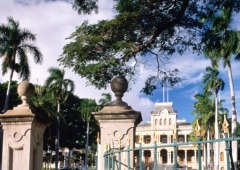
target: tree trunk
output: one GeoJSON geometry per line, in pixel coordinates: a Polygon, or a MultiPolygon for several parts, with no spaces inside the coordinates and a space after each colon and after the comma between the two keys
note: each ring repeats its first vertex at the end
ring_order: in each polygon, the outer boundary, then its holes
{"type": "MultiPolygon", "coordinates": [[[[210,143],[207,143],[207,169],[210,169],[210,143]]],[[[207,139],[209,142],[210,138],[210,133],[209,135],[210,131],[209,127],[208,126],[207,135],[207,139]]]]}
{"type": "Polygon", "coordinates": [[[89,136],[89,121],[87,121],[87,131],[86,136],[87,134],[86,139],[86,144],[85,148],[86,152],[85,157],[85,169],[88,170],[88,150],[89,136]]]}
{"type": "Polygon", "coordinates": [[[206,143],[204,144],[203,145],[203,150],[204,150],[203,154],[203,158],[204,166],[203,165],[204,168],[202,169],[206,169],[207,167],[207,143],[206,143]]]}
{"type": "MultiPolygon", "coordinates": [[[[57,133],[55,141],[55,170],[58,170],[59,156],[59,147],[60,133],[60,128],[59,130],[60,126],[60,123],[59,116],[57,116],[57,123],[56,121],[57,126],[56,124],[57,129],[57,133]]],[[[57,111],[59,114],[60,110],[60,103],[58,103],[57,106],[57,111]]]]}
{"type": "Polygon", "coordinates": [[[7,89],[5,102],[4,107],[4,112],[6,112],[7,111],[9,106],[10,92],[12,80],[13,75],[14,71],[12,68],[11,71],[10,75],[7,89]]]}
{"type": "MultiPolygon", "coordinates": [[[[214,93],[215,99],[215,140],[219,138],[219,133],[218,118],[218,100],[217,95],[218,94],[214,93]]],[[[219,142],[216,142],[215,145],[214,160],[214,168],[215,170],[219,170],[219,153],[220,147],[219,142]]]]}
{"type": "MultiPolygon", "coordinates": [[[[233,80],[232,74],[231,63],[227,63],[229,79],[229,83],[231,96],[232,114],[232,123],[231,127],[232,137],[237,137],[237,116],[235,102],[235,96],[233,80]]],[[[232,153],[234,168],[236,170],[237,168],[238,148],[237,141],[232,141],[232,153]]]]}

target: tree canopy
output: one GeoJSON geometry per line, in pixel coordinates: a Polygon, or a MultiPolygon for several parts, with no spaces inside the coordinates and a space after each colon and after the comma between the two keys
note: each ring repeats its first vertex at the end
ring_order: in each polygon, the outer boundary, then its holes
{"type": "MultiPolygon", "coordinates": [[[[132,80],[136,79],[138,73],[142,67],[149,67],[155,71],[155,75],[151,75],[147,79],[146,87],[143,91],[150,95],[152,90],[156,89],[156,83],[165,79],[170,81],[171,86],[182,79],[176,79],[178,70],[175,69],[166,71],[165,66],[171,54],[178,52],[181,54],[190,47],[195,51],[201,51],[201,45],[199,41],[202,33],[209,29],[208,19],[214,16],[221,8],[225,3],[229,2],[233,3],[233,10],[238,12],[240,5],[240,1],[216,1],[180,0],[147,1],[139,0],[115,0],[116,4],[114,7],[116,14],[114,18],[110,20],[102,20],[95,24],[90,24],[86,21],[75,30],[68,38],[72,41],[64,47],[63,53],[59,59],[60,64],[70,68],[75,72],[88,80],[89,84],[94,85],[98,88],[102,88],[107,86],[114,76],[123,75],[132,80]]],[[[74,4],[79,6],[78,13],[84,12],[84,8],[81,10],[81,4],[76,4],[82,0],[76,0],[74,4]]],[[[92,8],[96,10],[96,1],[92,0],[92,8]]]]}

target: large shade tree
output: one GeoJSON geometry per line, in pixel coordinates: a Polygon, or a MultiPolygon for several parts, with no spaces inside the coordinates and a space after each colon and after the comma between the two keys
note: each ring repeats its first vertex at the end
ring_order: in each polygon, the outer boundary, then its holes
{"type": "MultiPolygon", "coordinates": [[[[46,80],[45,85],[49,87],[49,91],[52,95],[52,99],[54,100],[57,107],[57,112],[60,113],[60,105],[65,101],[66,101],[70,93],[74,91],[75,87],[74,83],[73,81],[69,79],[65,79],[65,71],[58,68],[51,68],[48,70],[50,74],[48,78],[46,80]]],[[[58,116],[56,122],[57,132],[55,145],[56,149],[55,168],[56,170],[58,169],[59,151],[59,136],[60,138],[59,129],[59,125],[60,121],[58,116]]]]}
{"type": "MultiPolygon", "coordinates": [[[[234,3],[231,1],[227,1],[222,8],[221,12],[217,15],[211,20],[211,30],[207,31],[203,39],[205,45],[205,49],[207,56],[211,59],[214,64],[218,64],[220,60],[223,61],[223,66],[227,68],[228,72],[230,92],[231,97],[232,117],[231,127],[232,137],[237,137],[237,117],[235,101],[234,82],[233,84],[232,67],[231,62],[233,58],[239,59],[240,53],[240,31],[231,29],[231,24],[232,16],[234,12],[234,3]]],[[[237,155],[238,157],[237,141],[232,141],[232,154],[235,170],[237,167],[237,155]]]]}
{"type": "Polygon", "coordinates": [[[32,33],[27,29],[24,29],[20,28],[19,22],[15,20],[11,17],[7,17],[7,24],[1,24],[0,27],[0,56],[2,59],[2,74],[5,75],[9,70],[10,74],[9,79],[4,108],[4,112],[6,112],[8,108],[9,102],[11,85],[14,72],[18,72],[20,79],[24,80],[28,80],[30,76],[30,69],[28,57],[30,52],[33,56],[34,62],[37,63],[41,63],[43,59],[40,50],[33,44],[36,40],[36,35],[32,33]]]}
{"type": "MultiPolygon", "coordinates": [[[[142,68],[149,68],[155,72],[147,78],[146,88],[142,90],[150,95],[152,90],[156,89],[156,83],[167,77],[173,84],[180,79],[176,79],[178,70],[174,69],[168,69],[164,67],[170,55],[176,52],[182,53],[190,46],[196,51],[200,49],[200,44],[198,44],[199,37],[208,27],[208,23],[204,22],[204,18],[212,17],[219,11],[226,0],[222,1],[201,1],[201,3],[197,0],[171,0],[153,1],[131,0],[115,0],[116,4],[114,7],[116,14],[113,19],[100,21],[96,24],[90,24],[86,21],[76,29],[76,31],[69,36],[70,42],[64,47],[64,51],[59,60],[61,64],[70,68],[75,72],[88,80],[88,83],[94,85],[99,88],[106,87],[113,78],[118,75],[125,75],[128,79],[135,80],[142,68]]],[[[87,13],[97,9],[97,0],[92,0],[88,1],[82,0],[73,1],[74,9],[81,13],[87,13]]],[[[240,0],[233,1],[235,11],[238,12],[240,5],[240,0]]]]}

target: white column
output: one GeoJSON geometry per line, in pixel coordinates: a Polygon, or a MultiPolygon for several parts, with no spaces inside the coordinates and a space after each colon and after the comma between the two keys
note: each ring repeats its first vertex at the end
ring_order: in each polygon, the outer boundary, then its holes
{"type": "Polygon", "coordinates": [[[167,154],[167,159],[168,157],[167,161],[167,164],[170,165],[171,163],[171,152],[168,151],[167,154]]]}
{"type": "Polygon", "coordinates": [[[194,158],[195,164],[197,162],[197,158],[196,154],[197,150],[194,150],[194,158]]]}
{"type": "Polygon", "coordinates": [[[142,150],[142,162],[144,162],[144,150],[142,150]]]}

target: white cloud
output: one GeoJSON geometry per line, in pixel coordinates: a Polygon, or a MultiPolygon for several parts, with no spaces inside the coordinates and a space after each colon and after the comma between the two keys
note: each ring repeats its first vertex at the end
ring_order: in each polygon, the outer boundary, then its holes
{"type": "MultiPolygon", "coordinates": [[[[112,9],[114,2],[106,0],[101,1],[99,13],[86,16],[78,15],[77,12],[72,9],[71,4],[63,1],[59,1],[44,3],[34,3],[31,5],[24,5],[15,3],[11,0],[8,1],[0,0],[1,7],[0,8],[0,21],[6,24],[6,17],[11,16],[20,22],[20,28],[28,28],[32,32],[37,34],[37,40],[36,44],[40,49],[44,56],[44,63],[41,65],[34,64],[30,55],[31,71],[32,73],[30,82],[35,83],[43,84],[48,75],[49,75],[47,71],[50,67],[58,67],[57,59],[61,55],[63,46],[68,42],[64,39],[67,37],[73,32],[74,32],[76,27],[80,25],[84,20],[89,19],[89,23],[95,23],[99,20],[104,19],[109,19],[113,17],[114,13],[112,9]]],[[[66,68],[66,77],[71,79],[75,82],[76,86],[75,94],[82,98],[92,98],[98,101],[101,97],[102,93],[112,92],[109,88],[106,90],[98,90],[91,86],[86,86],[86,80],[75,74],[70,70],[66,68]]],[[[152,108],[153,110],[153,103],[148,98],[140,97],[138,96],[140,89],[140,85],[135,84],[133,89],[129,92],[125,94],[125,100],[134,109],[142,112],[143,118],[145,121],[149,119],[149,113],[152,108]]],[[[2,81],[8,81],[8,75],[3,77],[2,81]]],[[[15,73],[14,79],[18,81],[18,77],[15,73]]],[[[141,84],[141,81],[137,82],[141,84]]]]}
{"type": "Polygon", "coordinates": [[[173,68],[177,68],[179,71],[180,76],[184,78],[183,85],[192,84],[198,83],[202,81],[202,77],[205,71],[205,68],[210,65],[210,62],[202,56],[198,56],[197,54],[185,53],[187,54],[179,55],[175,55],[171,58],[170,67],[173,68]]]}

